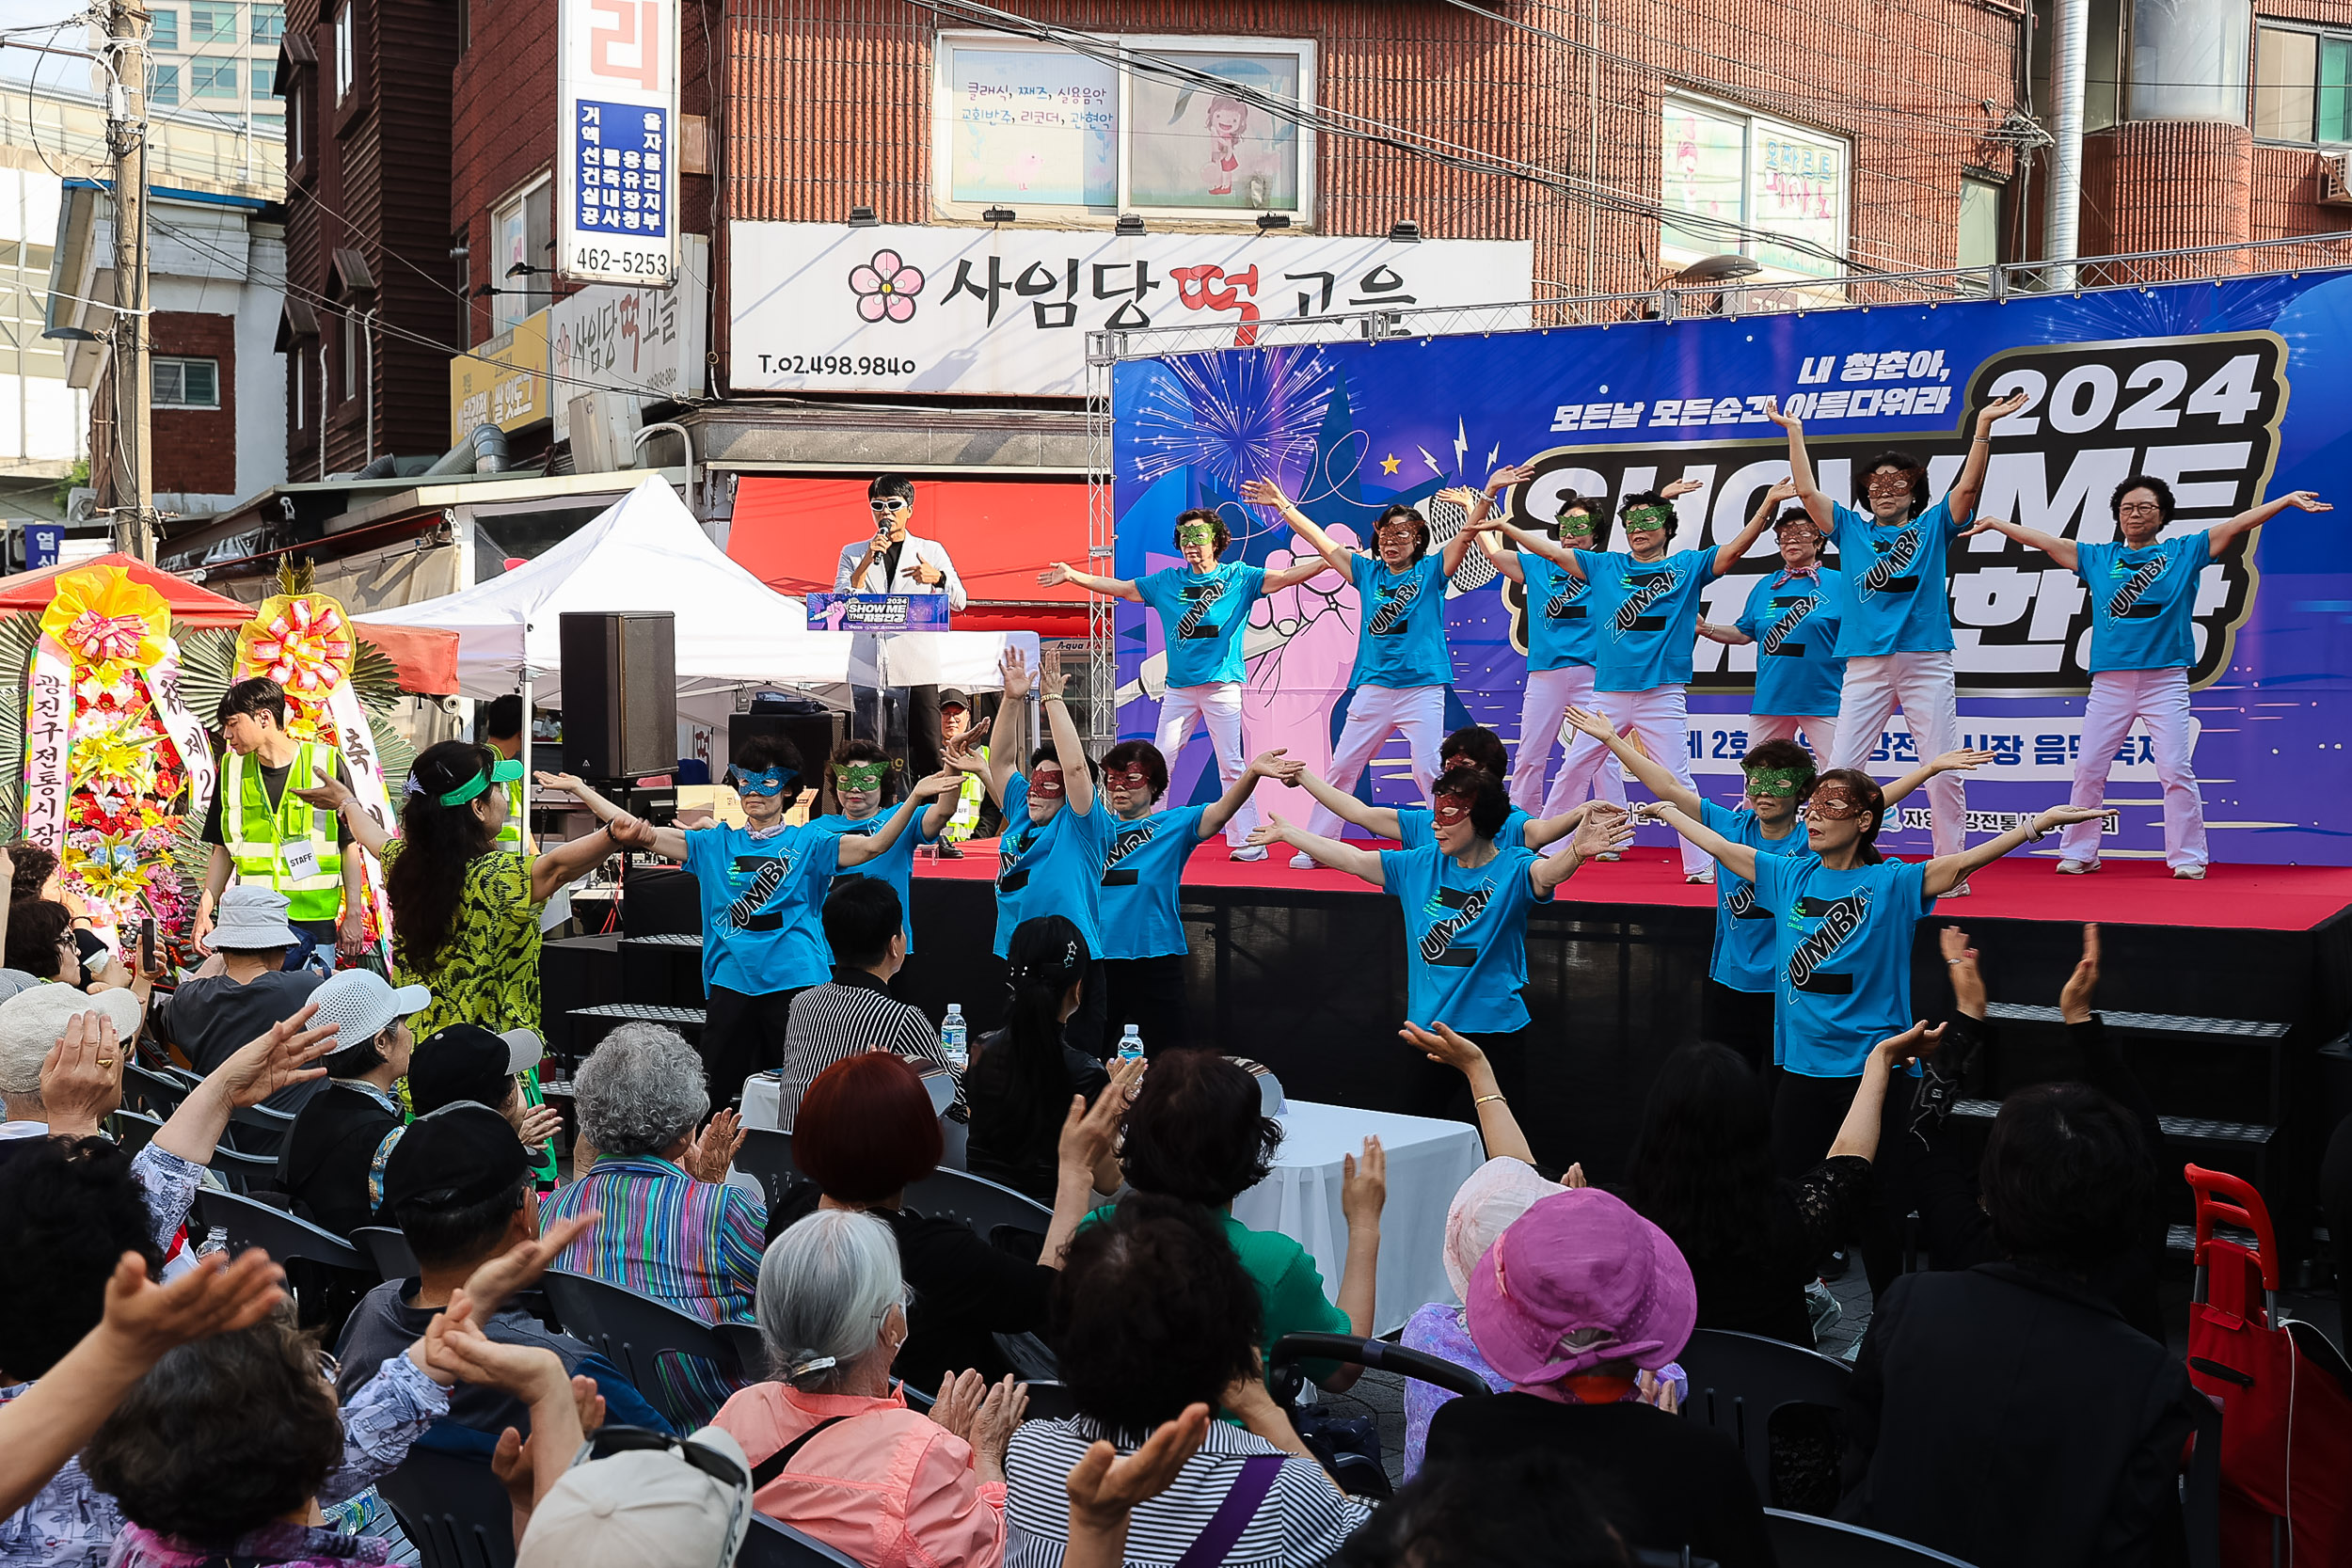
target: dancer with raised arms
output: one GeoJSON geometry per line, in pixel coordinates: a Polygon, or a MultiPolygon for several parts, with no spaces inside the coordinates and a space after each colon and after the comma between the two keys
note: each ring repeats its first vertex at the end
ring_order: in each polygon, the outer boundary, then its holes
{"type": "MultiPolygon", "coordinates": [[[[1802,421],[1767,398],[1764,411],[1788,433],[1791,483],[1818,528],[1838,549],[1848,586],[1836,653],[1846,661],[1830,769],[1861,769],[1878,749],[1887,721],[1899,705],[1922,757],[1954,750],[1960,741],[1948,581],[1948,551],[1974,514],[1990,459],[1993,426],[2026,406],[2023,391],[1988,404],[1977,413],[1969,452],[1946,496],[1931,504],[1926,466],[1910,453],[1889,449],[1860,463],[1855,484],[1867,513],[1836,502],[1819,489],[1805,447],[1802,421]]],[[[1933,847],[1939,858],[1958,852],[1965,840],[1964,789],[1958,777],[1947,774],[1929,784],[1933,847]]],[[[1966,894],[1965,880],[1950,891],[1966,894]]]]}
{"type": "MultiPolygon", "coordinates": [[[[1646,789],[1724,838],[1769,855],[1805,855],[1812,852],[1798,815],[1800,799],[1810,790],[1817,773],[1816,760],[1793,740],[1784,737],[1751,746],[1741,760],[1743,793],[1739,808],[1726,808],[1684,786],[1666,769],[1618,734],[1605,714],[1571,708],[1565,717],[1572,726],[1604,745],[1646,789]]],[[[1760,897],[1753,879],[1727,868],[1717,877],[1717,913],[1714,941],[1701,1012],[1701,1037],[1737,1049],[1757,1069],[1782,1060],[1776,1031],[1775,909],[1760,897]]],[[[1962,750],[1935,758],[1883,789],[1883,805],[1890,808],[1940,772],[1970,769],[1995,760],[1990,751],[1962,750]]]]}
{"type": "MultiPolygon", "coordinates": [[[[1407,1021],[1427,1027],[1441,1022],[1475,1041],[1492,1062],[1508,1093],[1520,1079],[1531,1019],[1521,993],[1527,982],[1526,925],[1528,912],[1589,859],[1620,845],[1629,832],[1629,819],[1611,807],[1596,806],[1562,853],[1548,857],[1497,844],[1496,836],[1511,808],[1501,781],[1479,768],[1461,768],[1445,774],[1433,800],[1435,841],[1416,849],[1374,850],[1306,832],[1273,815],[1255,835],[1262,843],[1284,842],[1396,897],[1404,912],[1407,941],[1407,1021]]],[[[1452,1098],[1462,1099],[1459,1077],[1447,1071],[1452,1098]]],[[[1474,1120],[1474,1107],[1462,1106],[1466,1118],[1474,1120]]]]}
{"type": "MultiPolygon", "coordinates": [[[[2201,799],[2193,766],[2187,673],[2199,654],[2193,619],[2201,573],[2242,537],[2288,508],[2312,513],[2333,510],[2312,491],[2298,491],[2255,506],[2210,529],[2164,537],[2177,508],[2170,486],[2155,475],[2133,474],[2117,485],[2109,503],[2121,538],[2096,543],[2068,540],[1996,518],[1985,518],[1968,532],[1992,530],[2043,552],[2079,576],[2089,589],[2093,623],[2086,662],[2091,674],[2073,785],[2074,802],[2100,800],[2117,754],[2136,720],[2145,725],[2162,792],[2166,861],[2176,879],[2202,879],[2209,863],[2201,799]]],[[[2103,819],[2096,816],[2070,827],[2060,840],[2058,872],[2076,875],[2098,871],[2103,819]]]]}
{"type": "Polygon", "coordinates": [[[1259,779],[1280,777],[1286,754],[1279,750],[1261,754],[1213,802],[1156,811],[1168,784],[1168,761],[1152,743],[1137,739],[1121,742],[1104,756],[1102,789],[1113,817],[1111,843],[1104,860],[1100,890],[1101,958],[1105,1004],[1100,1056],[1109,1057],[1127,1023],[1136,1023],[1148,1049],[1184,1045],[1186,1010],[1183,965],[1189,947],[1179,912],[1180,881],[1193,849],[1220,832],[1246,806],[1259,779]]]}
{"type": "MultiPolygon", "coordinates": [[[[1478,517],[1468,527],[1502,532],[1524,549],[1548,558],[1589,584],[1588,606],[1597,626],[1595,702],[1619,730],[1638,736],[1652,756],[1662,759],[1681,790],[1694,791],[1689,765],[1687,703],[1699,597],[1708,582],[1724,574],[1761,536],[1769,513],[1758,513],[1739,534],[1711,550],[1704,547],[1667,554],[1667,546],[1679,526],[1673,499],[1699,486],[1684,480],[1665,488],[1629,494],[1619,510],[1629,549],[1624,552],[1566,548],[1496,517],[1478,517]]],[[[1571,746],[1553,788],[1553,800],[1575,799],[1584,791],[1607,758],[1605,750],[1586,737],[1571,746]]],[[[1686,881],[1705,882],[1713,879],[1707,856],[1686,844],[1683,854],[1686,881]]]]}
{"type": "MultiPolygon", "coordinates": [[[[1251,607],[1261,597],[1302,583],[1327,569],[1318,557],[1273,571],[1245,562],[1220,562],[1232,535],[1215,508],[1195,508],[1177,515],[1174,539],[1184,563],[1131,579],[1095,576],[1057,562],[1038,576],[1041,586],[1073,583],[1090,592],[1143,604],[1160,619],[1166,664],[1166,682],[1153,745],[1170,766],[1178,759],[1197,720],[1206,726],[1222,783],[1231,787],[1246,771],[1241,688],[1246,675],[1243,641],[1251,607]]],[[[1266,851],[1247,842],[1256,820],[1255,808],[1247,800],[1226,826],[1232,860],[1263,860],[1266,851]]]]}
{"type": "MultiPolygon", "coordinates": [[[[1302,763],[1285,758],[1277,776],[1286,784],[1304,788],[1321,805],[1376,838],[1396,839],[1403,848],[1416,848],[1434,841],[1434,813],[1425,807],[1384,807],[1370,804],[1317,776],[1302,763]]],[[[1503,776],[1508,755],[1498,734],[1483,726],[1471,725],[1452,732],[1440,749],[1441,769],[1438,789],[1443,789],[1446,776],[1463,767],[1482,769],[1500,781],[1503,776]]],[[[1536,820],[1514,803],[1494,838],[1499,845],[1539,851],[1572,834],[1587,814],[1585,806],[1575,807],[1559,816],[1536,820]]],[[[1597,858],[1615,860],[1613,850],[1597,858]]]]}
{"type": "MultiPolygon", "coordinates": [[[[1388,505],[1374,523],[1375,553],[1367,554],[1336,543],[1270,480],[1253,480],[1241,486],[1243,499],[1274,510],[1334,568],[1349,577],[1359,595],[1359,630],[1347,717],[1331,759],[1329,781],[1343,791],[1352,791],[1368,762],[1393,731],[1405,734],[1416,786],[1427,799],[1439,772],[1438,747],[1445,718],[1445,691],[1454,677],[1443,621],[1447,581],[1459,568],[1470,544],[1468,531],[1457,532],[1434,557],[1429,554],[1430,527],[1418,508],[1401,503],[1388,505]]],[[[1342,829],[1338,816],[1319,804],[1310,824],[1315,835],[1336,836],[1342,829]]],[[[1312,867],[1313,858],[1303,850],[1291,861],[1298,870],[1312,867]]]]}
{"type": "MultiPolygon", "coordinates": [[[[901,766],[875,742],[853,737],[840,744],[827,765],[837,811],[809,819],[809,827],[843,837],[877,832],[888,819],[881,812],[901,766]]],[[[963,778],[958,774],[957,788],[930,801],[885,852],[859,864],[843,866],[840,874],[879,879],[890,885],[899,897],[906,953],[913,954],[911,873],[918,846],[937,842],[956,809],[963,778]]]]}
{"type": "Polygon", "coordinates": [[[1803,505],[1780,507],[1797,494],[1793,483],[1785,481],[1767,491],[1761,510],[1773,515],[1772,526],[1783,565],[1757,578],[1737,620],[1728,626],[1699,620],[1698,634],[1729,646],[1756,645],[1758,649],[1748,748],[1802,736],[1818,760],[1833,755],[1846,665],[1836,652],[1846,583],[1842,575],[1821,563],[1821,532],[1803,505]]]}

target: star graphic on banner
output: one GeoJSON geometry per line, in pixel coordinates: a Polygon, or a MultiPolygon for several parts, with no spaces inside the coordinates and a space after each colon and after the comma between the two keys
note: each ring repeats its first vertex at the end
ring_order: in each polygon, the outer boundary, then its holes
{"type": "Polygon", "coordinates": [[[1401,460],[1392,453],[1382,458],[1380,465],[1383,475],[1394,475],[1398,473],[1401,466],[1401,460]]]}

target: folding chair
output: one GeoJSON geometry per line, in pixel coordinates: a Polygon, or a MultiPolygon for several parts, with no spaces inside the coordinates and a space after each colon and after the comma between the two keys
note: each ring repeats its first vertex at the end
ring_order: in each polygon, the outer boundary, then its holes
{"type": "MultiPolygon", "coordinates": [[[[1277,1340],[1267,1359],[1268,1386],[1278,1402],[1288,1409],[1295,1404],[1305,1386],[1302,1362],[1333,1361],[1384,1370],[1441,1387],[1460,1397],[1488,1397],[1493,1391],[1477,1373],[1439,1357],[1378,1339],[1345,1335],[1306,1332],[1283,1335],[1277,1340]]],[[[1337,1451],[1323,1461],[1336,1484],[1351,1495],[1386,1498],[1393,1492],[1380,1459],[1361,1452],[1337,1451]]]]}
{"type": "Polygon", "coordinates": [[[729,1322],[716,1325],[716,1331],[731,1349],[738,1368],[746,1378],[757,1378],[770,1364],[770,1354],[763,1335],[755,1323],[729,1322]]]}
{"type": "Polygon", "coordinates": [[[366,1253],[380,1276],[387,1280],[403,1280],[420,1275],[421,1271],[402,1231],[397,1228],[385,1227],[360,1227],[352,1231],[350,1241],[366,1253]]]}
{"type": "Polygon", "coordinates": [[[159,1118],[167,1118],[192,1090],[180,1077],[156,1071],[127,1061],[123,1065],[122,1093],[124,1105],[159,1118]]]}
{"type": "Polygon", "coordinates": [[[1824,1518],[1767,1508],[1765,1512],[1767,1535],[1780,1562],[1810,1568],[1926,1568],[1930,1565],[1946,1565],[1949,1568],[1971,1568],[1963,1560],[1883,1533],[1824,1518]]]}
{"type": "MultiPolygon", "coordinates": [[[[735,1568],[861,1568],[856,1560],[764,1514],[755,1514],[750,1531],[737,1558],[735,1568]]],[[[425,1568],[438,1568],[428,1561],[425,1568]]]]}
{"type": "Polygon", "coordinates": [[[155,1116],[126,1108],[112,1114],[115,1136],[123,1152],[135,1154],[146,1146],[162,1128],[163,1122],[155,1116]]]}
{"type": "Polygon", "coordinates": [[[233,1248],[261,1245],[278,1262],[299,1259],[372,1276],[376,1273],[366,1257],[355,1246],[316,1225],[246,1196],[199,1188],[194,1201],[203,1226],[224,1228],[233,1248]]]}
{"type": "Polygon", "coordinates": [[[1053,1212],[1020,1192],[969,1173],[942,1167],[908,1186],[903,1200],[907,1208],[929,1216],[954,1220],[965,1224],[985,1241],[997,1242],[997,1232],[1007,1230],[1042,1237],[1050,1227],[1053,1212]]]}
{"type": "Polygon", "coordinates": [[[799,1174],[791,1154],[791,1133],[767,1129],[743,1129],[743,1142],[733,1161],[737,1168],[755,1178],[761,1184],[771,1211],[799,1174]]]}
{"type": "Polygon", "coordinates": [[[697,1412],[684,1407],[660,1374],[662,1359],[691,1355],[711,1362],[731,1377],[742,1375],[734,1344],[712,1326],[669,1304],[583,1275],[550,1269],[544,1275],[543,1287],[565,1332],[599,1350],[682,1433],[698,1424],[697,1412]]]}
{"type": "Polygon", "coordinates": [[[1682,1414],[1732,1436],[1745,1459],[1760,1497],[1771,1498],[1771,1420],[1779,1410],[1791,1405],[1817,1405],[1841,1410],[1851,1371],[1842,1361],[1776,1339],[1732,1331],[1696,1329],[1677,1359],[1688,1373],[1690,1391],[1682,1414]]]}
{"type": "Polygon", "coordinates": [[[424,1568],[511,1568],[516,1560],[512,1501],[485,1460],[412,1447],[399,1467],[377,1481],[377,1490],[397,1516],[405,1532],[418,1549],[424,1568]]]}
{"type": "Polygon", "coordinates": [[[232,1109],[227,1134],[228,1140],[239,1152],[277,1159],[295,1118],[293,1114],[256,1105],[232,1109]]]}
{"type": "Polygon", "coordinates": [[[216,1147],[208,1164],[210,1169],[221,1176],[232,1191],[239,1194],[275,1189],[279,1180],[279,1161],[276,1154],[266,1156],[240,1151],[224,1143],[216,1147]]]}

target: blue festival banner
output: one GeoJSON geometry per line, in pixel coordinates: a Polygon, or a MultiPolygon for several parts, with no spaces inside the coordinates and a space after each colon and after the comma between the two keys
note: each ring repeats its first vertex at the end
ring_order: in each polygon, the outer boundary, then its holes
{"type": "MultiPolygon", "coordinates": [[[[1187,507],[1216,507],[1234,537],[1225,559],[1279,566],[1306,547],[1279,519],[1236,499],[1245,480],[1270,477],[1339,540],[1367,544],[1371,521],[1391,500],[1422,506],[1438,546],[1465,515],[1438,493],[1518,463],[1536,472],[1506,496],[1512,522],[1540,528],[1566,488],[1607,499],[1688,478],[1674,550],[1729,540],[1788,468],[1786,435],[1763,411],[1768,397],[1802,418],[1820,490],[1851,504],[1861,462],[1891,446],[1923,459],[1937,497],[1961,470],[1977,410],[2016,390],[2028,404],[1997,425],[1978,513],[2086,544],[2116,537],[2109,496],[2134,471],[2164,477],[2179,501],[2169,538],[2302,488],[2340,506],[2332,515],[2286,510],[2202,569],[2190,671],[2193,755],[2217,862],[2352,864],[2352,275],[2313,272],[2041,296],[1211,352],[1121,361],[1113,372],[1115,575],[1129,578],[1180,563],[1172,519],[1187,507]]],[[[2091,609],[2082,579],[2043,554],[1988,531],[1951,545],[1949,584],[1963,743],[1994,750],[1998,761],[1965,776],[1971,832],[1992,832],[2067,797],[2080,745],[2091,609]]],[[[1255,604],[1245,641],[1247,744],[1326,764],[1344,712],[1359,615],[1355,590],[1328,573],[1255,604]]],[[[1447,624],[1454,671],[1447,722],[1490,724],[1517,752],[1526,669],[1525,594],[1473,548],[1448,589],[1447,624]]],[[[1731,801],[1745,744],[1757,650],[1697,639],[1690,695],[1692,764],[1705,794],[1731,801]]],[[[2106,800],[2117,812],[2107,854],[2162,854],[2161,792],[2147,734],[2137,725],[2117,754],[2106,800]]],[[[1120,736],[1152,735],[1165,670],[1157,619],[1121,600],[1116,619],[1120,736]]],[[[1776,556],[1769,533],[1705,594],[1706,619],[1728,625],[1776,556]]],[[[1358,789],[1381,804],[1416,800],[1402,736],[1391,737],[1358,789]]],[[[1206,800],[1217,788],[1206,737],[1197,734],[1177,763],[1171,800],[1206,800]]],[[[1869,768],[1888,778],[1919,760],[1899,714],[1881,736],[1869,768]]],[[[1925,798],[1915,797],[1881,842],[1903,854],[1928,853],[1925,798]]],[[[1265,784],[1259,804],[1297,814],[1298,797],[1265,784]]]]}

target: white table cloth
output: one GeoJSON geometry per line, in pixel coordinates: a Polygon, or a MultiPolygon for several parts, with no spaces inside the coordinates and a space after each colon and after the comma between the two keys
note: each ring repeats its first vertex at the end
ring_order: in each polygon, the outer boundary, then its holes
{"type": "Polygon", "coordinates": [[[1388,1156],[1387,1198],[1382,1219],[1374,1331],[1382,1335],[1401,1328],[1423,1303],[1455,1301],[1440,1259],[1446,1212],[1459,1186],[1486,1159],[1476,1128],[1468,1124],[1292,1100],[1280,1118],[1286,1134],[1276,1169],[1232,1203],[1233,1217],[1253,1229],[1278,1231],[1298,1241],[1313,1258],[1327,1294],[1336,1300],[1346,1255],[1347,1229],[1342,1205],[1344,1156],[1359,1152],[1366,1135],[1378,1135],[1388,1156]]]}

